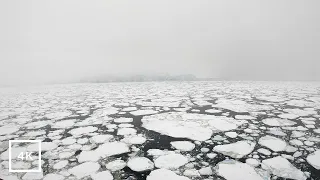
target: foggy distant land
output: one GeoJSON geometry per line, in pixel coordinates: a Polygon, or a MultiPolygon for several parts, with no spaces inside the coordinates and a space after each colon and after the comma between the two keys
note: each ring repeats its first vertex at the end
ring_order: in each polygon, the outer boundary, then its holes
{"type": "Polygon", "coordinates": [[[139,75],[122,76],[108,75],[102,76],[98,76],[87,78],[82,79],[78,82],[81,83],[98,83],[117,82],[140,82],[159,81],[202,81],[219,80],[216,78],[200,78],[192,74],[171,75],[170,74],[154,75],[149,75],[137,74],[139,75]]]}

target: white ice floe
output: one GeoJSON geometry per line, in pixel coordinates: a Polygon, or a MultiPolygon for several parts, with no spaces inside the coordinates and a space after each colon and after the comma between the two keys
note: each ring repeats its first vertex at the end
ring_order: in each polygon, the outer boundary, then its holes
{"type": "Polygon", "coordinates": [[[121,128],[119,129],[118,130],[117,135],[135,135],[137,132],[137,130],[133,128],[121,128]]]}
{"type": "Polygon", "coordinates": [[[67,137],[69,138],[62,139],[61,143],[64,145],[71,145],[75,143],[76,143],[76,139],[75,139],[72,137],[67,137]]]}
{"type": "Polygon", "coordinates": [[[27,172],[26,174],[22,176],[22,179],[25,180],[34,180],[43,179],[43,172],[27,172]]]}
{"type": "Polygon", "coordinates": [[[217,164],[215,168],[216,173],[220,176],[221,176],[227,180],[239,180],[240,177],[240,179],[253,180],[262,180],[269,179],[269,177],[261,177],[259,173],[251,166],[245,163],[243,163],[233,160],[226,160],[217,164]]]}
{"type": "Polygon", "coordinates": [[[68,165],[68,161],[67,160],[63,160],[61,161],[57,162],[59,163],[54,164],[53,169],[61,169],[68,165]]]}
{"type": "Polygon", "coordinates": [[[48,125],[50,125],[53,123],[50,121],[37,121],[29,123],[24,126],[25,127],[28,129],[37,129],[42,128],[48,125]]]}
{"type": "Polygon", "coordinates": [[[133,111],[137,110],[137,107],[125,107],[127,108],[124,108],[121,110],[126,112],[129,111],[133,111]]]}
{"type": "Polygon", "coordinates": [[[90,140],[91,142],[99,144],[99,143],[103,143],[107,141],[110,141],[113,137],[113,136],[108,134],[105,134],[101,135],[93,136],[90,140]]]}
{"type": "Polygon", "coordinates": [[[95,151],[97,153],[102,157],[106,157],[121,154],[126,153],[130,151],[128,145],[122,142],[108,142],[99,146],[95,151]]]}
{"type": "Polygon", "coordinates": [[[221,110],[213,109],[208,109],[204,111],[207,113],[221,113],[222,111],[221,110]]]}
{"type": "Polygon", "coordinates": [[[157,158],[154,162],[156,167],[159,168],[171,169],[172,170],[176,169],[188,163],[188,158],[180,154],[171,153],[171,154],[164,155],[157,158]]]}
{"type": "Polygon", "coordinates": [[[186,169],[183,173],[184,176],[191,177],[199,177],[200,175],[199,171],[195,169],[186,169]]]}
{"type": "Polygon", "coordinates": [[[258,142],[259,144],[268,148],[272,150],[277,152],[280,151],[284,151],[286,149],[287,143],[281,139],[271,136],[267,135],[268,136],[261,137],[258,142]]]}
{"type": "Polygon", "coordinates": [[[309,155],[308,155],[306,159],[308,163],[314,167],[314,168],[319,170],[320,168],[320,150],[316,150],[315,152],[309,155]]]}
{"type": "Polygon", "coordinates": [[[147,151],[148,155],[152,156],[157,157],[171,153],[169,152],[164,150],[156,149],[150,149],[147,151]]]}
{"type": "Polygon", "coordinates": [[[210,159],[212,159],[216,157],[218,155],[215,153],[208,153],[206,156],[210,159]]]}
{"type": "MultiPolygon", "coordinates": [[[[59,146],[56,143],[52,142],[41,142],[41,151],[50,151],[55,149],[59,146]]],[[[27,151],[38,152],[39,150],[39,144],[37,143],[33,143],[28,146],[27,147],[27,151]]]]}
{"type": "Polygon", "coordinates": [[[87,135],[85,134],[87,134],[95,131],[99,129],[97,127],[89,126],[85,126],[87,127],[82,127],[73,129],[70,131],[68,132],[71,134],[75,136],[87,135]]]}
{"type": "Polygon", "coordinates": [[[146,171],[151,170],[154,168],[154,163],[150,160],[148,158],[142,157],[136,157],[129,159],[129,160],[127,164],[128,167],[132,170],[138,172],[146,171]]]}
{"type": "Polygon", "coordinates": [[[269,150],[262,148],[261,148],[257,150],[258,152],[264,155],[269,156],[271,155],[271,152],[269,150]]]}
{"type": "Polygon", "coordinates": [[[51,174],[44,175],[46,176],[42,179],[45,180],[64,180],[65,178],[65,177],[59,174],[55,174],[51,173],[51,174]]]}
{"type": "Polygon", "coordinates": [[[187,138],[193,140],[204,141],[209,139],[214,132],[229,131],[235,129],[240,125],[246,122],[242,121],[236,120],[232,118],[223,117],[211,115],[197,114],[192,114],[181,112],[174,112],[172,113],[164,113],[143,117],[142,121],[143,125],[146,129],[151,130],[170,136],[178,138],[187,138]]]}
{"type": "Polygon", "coordinates": [[[303,142],[297,139],[293,139],[289,141],[290,144],[296,146],[300,146],[304,145],[303,142]]]}
{"type": "Polygon", "coordinates": [[[268,119],[263,119],[262,122],[267,125],[272,126],[292,126],[296,124],[296,122],[290,120],[277,118],[266,118],[268,119]]]}
{"type": "Polygon", "coordinates": [[[125,166],[126,168],[126,162],[125,162],[122,160],[115,160],[106,164],[106,168],[111,171],[117,171],[123,169],[125,166]]]}
{"type": "Polygon", "coordinates": [[[0,127],[0,135],[8,135],[16,132],[20,130],[19,129],[17,126],[11,126],[8,125],[0,127]]]}
{"type": "Polygon", "coordinates": [[[235,138],[239,135],[235,132],[226,132],[225,135],[231,138],[235,138]]]}
{"type": "Polygon", "coordinates": [[[113,122],[118,123],[128,123],[133,122],[133,119],[131,118],[118,118],[113,120],[115,121],[113,122]]]}
{"type": "Polygon", "coordinates": [[[75,154],[71,152],[62,152],[60,153],[59,154],[59,158],[61,159],[65,159],[69,158],[75,154]]]}
{"type": "Polygon", "coordinates": [[[287,159],[280,156],[278,156],[273,158],[264,160],[262,162],[262,168],[270,172],[275,175],[283,178],[287,178],[297,180],[306,180],[307,178],[305,174],[300,170],[293,166],[287,159]]]}
{"type": "Polygon", "coordinates": [[[122,141],[128,144],[133,144],[137,145],[138,144],[142,144],[146,142],[146,138],[140,135],[136,135],[138,136],[128,136],[121,140],[122,141]]]}
{"type": "Polygon", "coordinates": [[[63,128],[61,129],[73,127],[74,123],[75,125],[75,120],[71,119],[73,120],[64,120],[55,122],[52,126],[52,128],[59,128],[57,129],[63,128]]]}
{"type": "Polygon", "coordinates": [[[237,115],[236,114],[235,119],[246,120],[251,120],[255,119],[255,117],[247,115],[237,115]]]}
{"type": "Polygon", "coordinates": [[[241,158],[251,153],[253,150],[256,144],[256,143],[249,141],[237,141],[239,142],[229,144],[219,145],[214,147],[213,150],[215,151],[231,157],[236,158],[241,158]]]}
{"type": "Polygon", "coordinates": [[[101,157],[101,155],[95,151],[83,151],[79,154],[78,161],[78,162],[82,163],[83,162],[90,161],[94,162],[98,161],[101,157]]]}
{"type": "Polygon", "coordinates": [[[182,151],[191,151],[195,148],[195,144],[191,143],[193,142],[187,141],[174,141],[170,143],[174,148],[179,150],[182,151]]]}
{"type": "Polygon", "coordinates": [[[316,133],[320,134],[320,129],[314,129],[313,131],[316,133]]]}
{"type": "Polygon", "coordinates": [[[240,113],[245,112],[257,111],[266,110],[270,110],[275,109],[271,106],[266,105],[250,104],[244,101],[240,100],[222,99],[220,99],[216,101],[217,104],[211,106],[214,107],[222,108],[227,109],[236,112],[240,113]]]}
{"type": "Polygon", "coordinates": [[[200,169],[199,168],[199,173],[200,175],[204,175],[209,176],[213,174],[213,172],[211,168],[212,167],[204,167],[200,169]]]}
{"type": "Polygon", "coordinates": [[[317,112],[313,110],[309,110],[293,109],[284,109],[285,113],[286,112],[300,116],[308,116],[312,115],[317,114],[317,112]]]}
{"type": "Polygon", "coordinates": [[[113,180],[113,178],[112,174],[108,171],[103,171],[101,172],[100,172],[96,174],[91,175],[92,180],[113,180]]]}
{"type": "Polygon", "coordinates": [[[158,113],[158,111],[146,109],[147,110],[140,110],[132,111],[129,113],[135,116],[149,115],[158,113]]]}
{"type": "Polygon", "coordinates": [[[246,163],[254,167],[256,167],[260,165],[260,163],[257,159],[249,158],[250,159],[246,159],[246,163]]]}
{"type": "Polygon", "coordinates": [[[76,166],[68,170],[69,173],[74,175],[78,178],[76,179],[80,179],[87,176],[95,174],[100,168],[100,167],[99,163],[93,162],[87,162],[76,166]]]}
{"type": "Polygon", "coordinates": [[[165,169],[158,169],[153,171],[147,176],[147,180],[190,180],[190,179],[184,176],[180,176],[175,173],[172,171],[165,169]]]}
{"type": "Polygon", "coordinates": [[[298,115],[294,114],[287,113],[285,114],[281,114],[277,116],[284,119],[295,119],[299,117],[298,115]]]}
{"type": "Polygon", "coordinates": [[[287,134],[283,132],[280,128],[269,128],[269,131],[268,129],[267,133],[272,134],[278,136],[286,136],[287,134]]]}

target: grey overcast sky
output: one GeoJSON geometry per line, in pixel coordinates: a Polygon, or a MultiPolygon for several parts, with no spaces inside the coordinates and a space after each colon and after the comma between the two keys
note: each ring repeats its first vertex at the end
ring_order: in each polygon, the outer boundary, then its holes
{"type": "Polygon", "coordinates": [[[320,0],[220,0],[160,0],[156,1],[148,0],[43,0],[1,0],[0,7],[0,84],[20,84],[76,80],[86,77],[104,74],[151,74],[156,73],[183,74],[193,74],[199,77],[210,77],[230,79],[257,80],[320,80],[320,0]]]}

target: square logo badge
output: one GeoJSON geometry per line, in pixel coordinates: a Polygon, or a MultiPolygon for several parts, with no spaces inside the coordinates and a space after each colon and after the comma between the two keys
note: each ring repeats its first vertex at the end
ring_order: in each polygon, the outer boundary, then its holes
{"type": "Polygon", "coordinates": [[[42,171],[41,166],[41,141],[39,140],[9,140],[9,172],[40,172],[42,171]],[[23,144],[23,146],[17,146],[17,144],[23,144]],[[34,167],[30,166],[31,163],[34,167]],[[28,148],[25,147],[27,146],[28,148]]]}

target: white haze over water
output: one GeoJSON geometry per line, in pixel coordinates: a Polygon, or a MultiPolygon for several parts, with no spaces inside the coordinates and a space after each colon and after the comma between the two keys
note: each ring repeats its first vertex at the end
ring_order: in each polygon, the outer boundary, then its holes
{"type": "Polygon", "coordinates": [[[208,77],[233,80],[320,80],[320,15],[318,9],[320,2],[316,0],[305,1],[297,0],[270,1],[254,0],[246,0],[216,1],[208,0],[196,1],[192,0],[160,1],[136,0],[111,1],[59,0],[54,1],[32,0],[27,1],[19,0],[2,0],[0,4],[0,85],[12,85],[57,82],[77,81],[83,78],[108,74],[118,75],[168,73],[173,75],[182,74],[193,74],[199,77],[208,77]]]}

